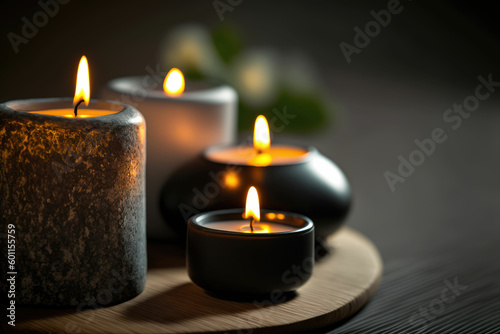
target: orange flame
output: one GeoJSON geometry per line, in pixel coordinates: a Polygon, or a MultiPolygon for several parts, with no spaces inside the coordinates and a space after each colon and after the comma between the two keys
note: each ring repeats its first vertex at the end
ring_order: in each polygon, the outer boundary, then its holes
{"type": "Polygon", "coordinates": [[[176,96],[180,95],[184,92],[185,86],[185,82],[184,77],[181,71],[176,68],[172,68],[168,73],[164,80],[163,87],[165,93],[171,96],[176,96]]]}
{"type": "Polygon", "coordinates": [[[263,115],[259,115],[256,119],[254,129],[254,139],[253,144],[256,151],[260,153],[264,152],[270,148],[270,133],[268,124],[267,120],[263,115]]]}
{"type": "Polygon", "coordinates": [[[259,222],[260,220],[260,210],[259,199],[258,194],[256,188],[252,186],[248,191],[246,200],[246,204],[245,209],[244,218],[252,218],[255,222],[259,222]]]}
{"type": "Polygon", "coordinates": [[[73,104],[76,105],[79,101],[84,100],[85,105],[88,106],[90,99],[90,92],[89,73],[88,62],[86,57],[82,55],[78,68],[76,86],[73,104]]]}

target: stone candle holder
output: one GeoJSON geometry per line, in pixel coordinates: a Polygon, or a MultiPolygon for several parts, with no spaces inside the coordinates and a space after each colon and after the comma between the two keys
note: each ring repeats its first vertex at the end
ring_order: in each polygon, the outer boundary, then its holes
{"type": "MultiPolygon", "coordinates": [[[[2,160],[0,171],[0,183],[2,198],[0,202],[0,221],[5,233],[9,229],[7,241],[14,240],[14,263],[9,263],[5,258],[1,262],[2,272],[14,277],[15,304],[54,306],[77,306],[81,309],[87,305],[107,306],[132,298],[144,290],[146,275],[145,205],[145,123],[141,114],[130,106],[112,102],[91,100],[88,108],[115,111],[110,115],[86,118],[73,118],[29,113],[34,111],[67,109],[72,113],[72,99],[57,98],[12,101],[0,104],[0,153],[2,160]]],[[[6,296],[12,285],[3,283],[1,287],[2,296],[6,296]]]]}

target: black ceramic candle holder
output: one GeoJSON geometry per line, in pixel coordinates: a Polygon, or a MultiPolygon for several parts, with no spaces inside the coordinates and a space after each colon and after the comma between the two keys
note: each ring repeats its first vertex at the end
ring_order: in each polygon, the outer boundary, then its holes
{"type": "Polygon", "coordinates": [[[210,292],[226,295],[242,295],[265,294],[277,291],[285,293],[295,290],[305,283],[311,276],[314,262],[314,225],[309,218],[293,213],[261,210],[261,223],[281,224],[292,227],[290,231],[265,233],[244,233],[240,231],[231,231],[212,228],[211,224],[225,222],[233,224],[238,221],[244,223],[242,219],[243,208],[208,212],[196,215],[189,220],[187,232],[187,262],[188,274],[194,283],[210,292]]]}
{"type": "Polygon", "coordinates": [[[265,167],[242,164],[223,163],[210,160],[206,154],[219,147],[211,147],[175,172],[164,186],[160,203],[165,220],[182,238],[186,232],[186,224],[189,218],[197,213],[239,207],[244,203],[248,188],[254,185],[259,192],[261,207],[299,213],[311,218],[315,225],[316,237],[322,239],[335,232],[341,225],[349,209],[351,201],[350,186],[345,176],[336,164],[322,155],[314,148],[306,148],[307,154],[299,161],[293,163],[265,166],[265,167]]]}

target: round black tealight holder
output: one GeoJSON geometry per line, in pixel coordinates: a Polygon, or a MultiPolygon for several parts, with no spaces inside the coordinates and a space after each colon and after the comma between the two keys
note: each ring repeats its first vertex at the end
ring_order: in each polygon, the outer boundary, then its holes
{"type": "Polygon", "coordinates": [[[250,221],[242,218],[243,209],[239,208],[202,213],[192,217],[188,222],[187,235],[187,265],[189,277],[197,285],[212,293],[226,296],[247,295],[261,295],[277,291],[284,293],[294,291],[305,283],[311,276],[314,263],[314,225],[309,218],[295,213],[261,210],[261,222],[255,224],[255,232],[250,232],[244,228],[250,221]],[[258,233],[260,225],[269,230],[264,233],[258,233]]]}
{"type": "Polygon", "coordinates": [[[351,200],[350,186],[344,174],[336,164],[321,154],[313,147],[303,148],[306,153],[304,157],[290,163],[265,166],[255,166],[246,164],[212,161],[209,156],[211,151],[221,147],[211,147],[173,173],[163,188],[160,204],[166,223],[182,237],[186,235],[186,224],[189,218],[197,213],[232,208],[239,208],[244,203],[249,187],[254,186],[258,189],[261,206],[283,211],[295,212],[306,216],[314,221],[316,237],[322,241],[339,229],[350,208],[351,200]]]}

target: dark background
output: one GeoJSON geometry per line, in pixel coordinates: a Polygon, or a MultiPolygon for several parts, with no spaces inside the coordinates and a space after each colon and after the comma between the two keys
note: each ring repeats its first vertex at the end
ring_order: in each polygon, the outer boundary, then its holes
{"type": "MultiPolygon", "coordinates": [[[[335,112],[335,122],[314,133],[300,135],[282,134],[282,139],[311,144],[338,163],[346,172],[353,186],[354,208],[346,224],[365,234],[376,244],[384,260],[385,270],[381,288],[366,307],[342,324],[323,330],[335,333],[500,333],[500,270],[499,266],[500,208],[500,92],[495,92],[455,131],[442,121],[444,111],[474,93],[480,75],[500,81],[500,32],[495,2],[401,1],[403,9],[379,35],[348,64],[338,45],[342,42],[353,43],[355,25],[362,28],[372,18],[369,11],[387,9],[387,1],[244,1],[226,14],[224,23],[232,23],[239,29],[248,47],[268,46],[286,52],[298,50],[306,53],[321,71],[321,80],[326,91],[341,106],[335,112]],[[392,193],[384,177],[386,171],[397,172],[399,154],[406,157],[416,148],[413,140],[427,138],[436,127],[444,128],[449,138],[392,193]],[[455,280],[468,287],[453,301],[424,314],[446,285],[455,280]]],[[[72,96],[74,91],[74,75],[80,56],[85,53],[90,60],[92,87],[95,95],[111,78],[144,73],[146,66],[154,67],[159,61],[159,50],[166,33],[178,24],[196,22],[212,28],[221,23],[211,1],[93,1],[73,0],[61,6],[58,14],[15,54],[7,38],[9,32],[20,34],[23,15],[30,19],[40,8],[37,2],[12,2],[2,5],[1,19],[2,31],[0,100],[41,97],[72,96]]]]}
{"type": "MultiPolygon", "coordinates": [[[[499,27],[494,4],[486,1],[460,2],[402,1],[403,11],[393,17],[391,23],[358,55],[353,55],[353,63],[347,64],[339,47],[341,41],[353,44],[354,26],[362,27],[372,19],[369,11],[387,9],[387,1],[243,1],[233,11],[224,13],[224,23],[233,23],[240,31],[247,46],[264,46],[287,50],[301,50],[308,54],[316,64],[324,70],[324,80],[338,81],[336,72],[345,71],[426,84],[454,85],[467,84],[482,72],[491,72],[499,66],[499,27]]],[[[23,23],[20,19],[25,16],[31,21],[33,16],[40,8],[37,1],[16,1],[2,6],[2,83],[1,99],[52,96],[69,96],[73,94],[74,76],[79,58],[85,53],[90,60],[94,92],[114,77],[145,73],[145,67],[158,64],[160,46],[168,30],[182,23],[197,22],[211,28],[221,23],[211,1],[89,1],[72,0],[60,6],[59,11],[26,45],[21,44],[16,55],[7,38],[9,31],[20,35],[23,23]]]]}

